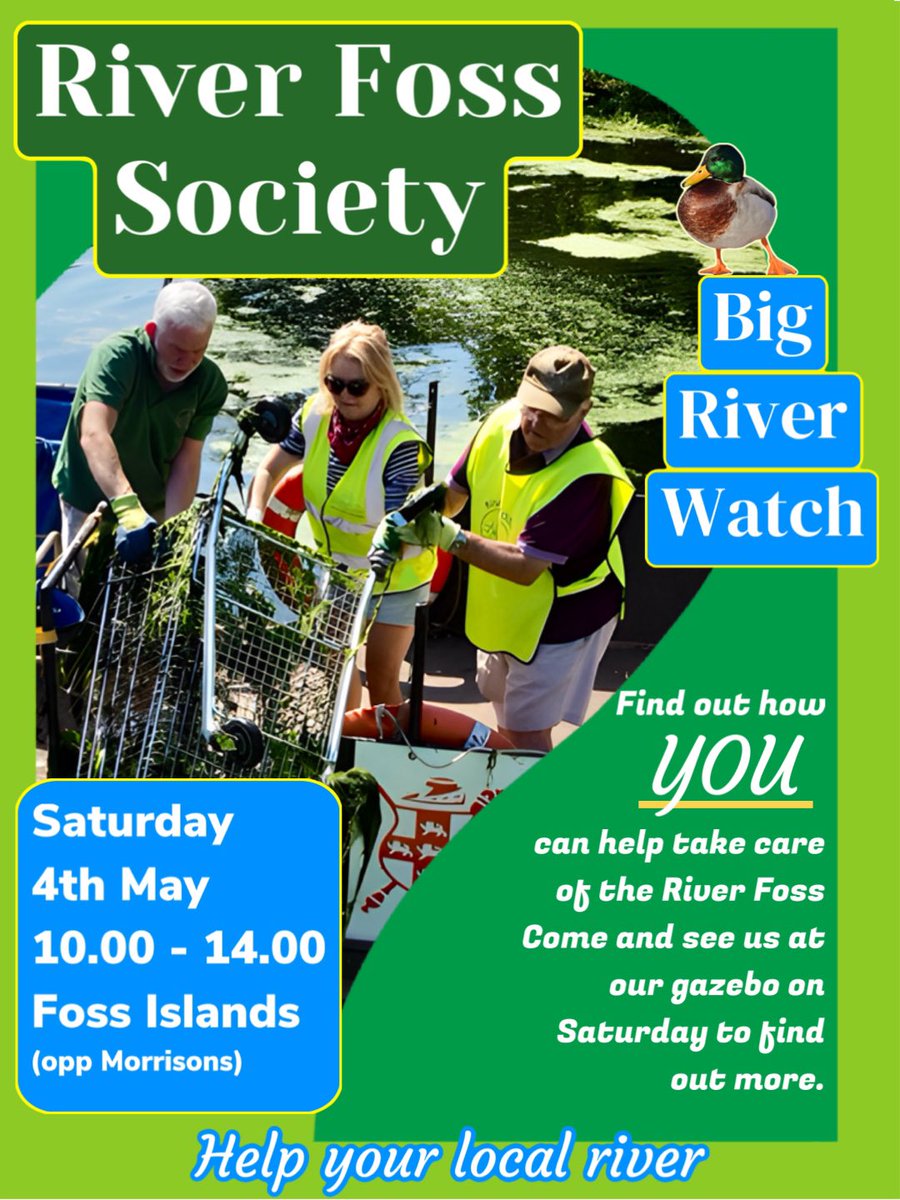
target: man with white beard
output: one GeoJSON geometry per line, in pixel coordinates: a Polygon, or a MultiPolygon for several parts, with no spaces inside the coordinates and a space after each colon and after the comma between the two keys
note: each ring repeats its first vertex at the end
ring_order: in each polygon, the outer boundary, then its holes
{"type": "Polygon", "coordinates": [[[195,281],[176,281],[163,288],[157,296],[151,320],[142,328],[117,333],[104,340],[92,352],[78,386],[52,478],[61,500],[64,545],[70,542],[87,513],[105,498],[117,522],[116,549],[123,561],[136,562],[149,553],[157,523],[187,508],[196,494],[203,443],[227,395],[227,386],[219,367],[205,356],[216,318],[216,301],[207,288],[195,281]]]}

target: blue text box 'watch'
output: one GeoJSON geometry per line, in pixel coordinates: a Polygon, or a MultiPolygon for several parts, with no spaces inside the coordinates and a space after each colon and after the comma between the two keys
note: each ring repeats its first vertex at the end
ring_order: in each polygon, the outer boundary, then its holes
{"type": "Polygon", "coordinates": [[[699,292],[699,361],[702,369],[718,371],[810,371],[823,369],[827,364],[827,286],[822,277],[731,277],[712,277],[701,280],[699,292]]]}
{"type": "Polygon", "coordinates": [[[18,1085],[27,1102],[45,1111],[315,1111],[332,1102],[339,1089],[340,993],[340,808],[333,792],[311,781],[46,782],[25,793],[18,810],[18,1085]]]}
{"type": "Polygon", "coordinates": [[[654,566],[872,566],[878,559],[877,477],[869,471],[789,473],[778,472],[718,473],[711,472],[655,471],[646,478],[646,513],[647,561],[654,566]]]}
{"type": "Polygon", "coordinates": [[[757,375],[752,374],[674,374],[665,380],[665,461],[671,468],[722,469],[840,469],[857,467],[861,460],[862,430],[861,380],[854,374],[757,375]]]}

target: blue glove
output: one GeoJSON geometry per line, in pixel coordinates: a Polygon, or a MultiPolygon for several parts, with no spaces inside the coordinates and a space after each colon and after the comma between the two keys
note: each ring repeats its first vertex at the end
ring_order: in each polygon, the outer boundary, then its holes
{"type": "Polygon", "coordinates": [[[115,549],[120,560],[125,563],[134,564],[148,558],[152,552],[154,535],[157,525],[156,520],[144,510],[137,496],[133,492],[111,499],[111,508],[118,521],[115,537],[115,549]]]}

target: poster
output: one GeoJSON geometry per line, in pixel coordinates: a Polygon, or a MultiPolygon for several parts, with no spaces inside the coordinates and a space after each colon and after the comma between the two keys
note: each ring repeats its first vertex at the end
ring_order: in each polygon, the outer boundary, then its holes
{"type": "MultiPolygon", "coordinates": [[[[716,568],[674,625],[598,715],[490,803],[427,871],[382,931],[343,1011],[340,1097],[316,1114],[213,1106],[182,1112],[174,1072],[169,1103],[120,1111],[39,1112],[15,1063],[15,801],[34,781],[25,588],[7,588],[8,655],[5,856],[4,1122],[9,1196],[187,1196],[197,1193],[396,1195],[598,1195],[618,1184],[642,1194],[717,1196],[897,1196],[897,566],[896,6],[883,0],[854,7],[762,5],[747,13],[646,4],[626,14],[604,5],[558,13],[539,8],[342,11],[342,21],[570,21],[582,28],[584,66],[660,97],[711,142],[734,142],[778,199],[777,252],[827,285],[827,371],[857,374],[863,382],[862,461],[844,466],[879,475],[879,557],[872,567],[716,568]],[[712,748],[724,738],[743,769],[718,775],[712,748]],[[780,810],[722,804],[776,796],[780,810]],[[690,745],[697,754],[676,782],[677,763],[690,745]]],[[[10,147],[7,342],[12,363],[8,466],[17,512],[7,525],[17,580],[31,546],[31,447],[36,295],[87,248],[79,239],[84,217],[10,147]]],[[[322,21],[332,15],[273,7],[261,19],[322,21]]],[[[701,262],[675,253],[670,270],[692,280],[701,262]]],[[[248,13],[192,10],[192,20],[248,20],[248,13]]],[[[78,19],[119,20],[121,13],[96,9],[78,19]]],[[[666,320],[644,332],[649,357],[666,320]]],[[[188,154],[173,122],[171,154],[188,154]]],[[[659,372],[693,369],[683,356],[659,372]]]]}

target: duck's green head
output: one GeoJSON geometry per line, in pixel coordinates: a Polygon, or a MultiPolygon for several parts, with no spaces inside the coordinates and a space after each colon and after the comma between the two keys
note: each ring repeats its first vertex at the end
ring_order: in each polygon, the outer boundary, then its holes
{"type": "Polygon", "coordinates": [[[726,183],[736,183],[741,181],[745,174],[745,161],[739,150],[732,144],[720,143],[712,146],[705,153],[698,168],[682,182],[682,188],[687,188],[708,179],[712,179],[726,183]]]}

